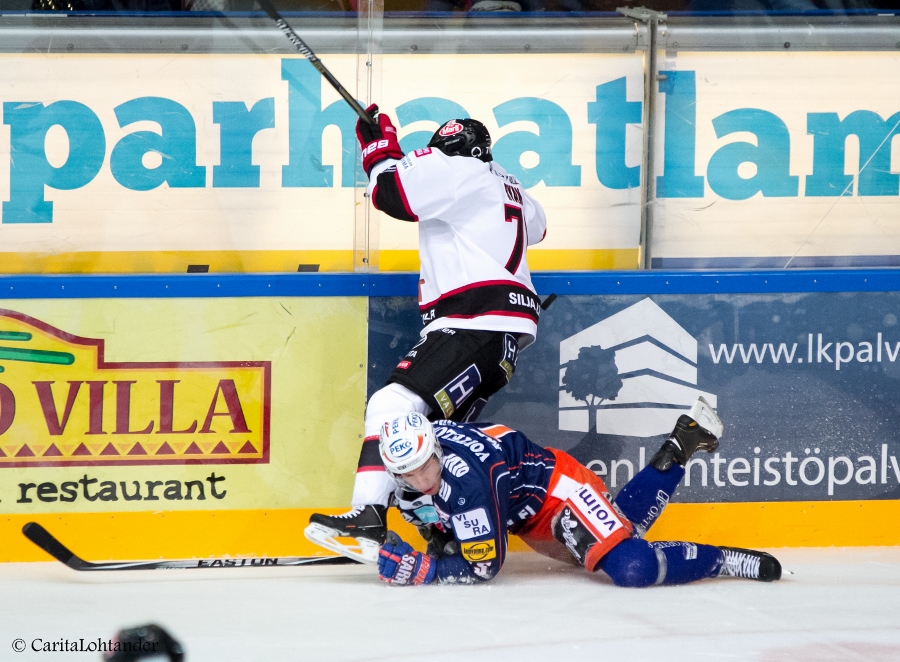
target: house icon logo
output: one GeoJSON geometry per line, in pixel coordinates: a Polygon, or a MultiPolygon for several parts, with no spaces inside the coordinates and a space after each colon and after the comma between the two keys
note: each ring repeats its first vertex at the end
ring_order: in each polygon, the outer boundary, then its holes
{"type": "Polygon", "coordinates": [[[713,407],[717,407],[717,396],[697,388],[698,342],[649,297],[563,340],[560,345],[559,429],[620,436],[649,437],[670,433],[678,414],[687,412],[698,396],[703,396],[713,407]]]}

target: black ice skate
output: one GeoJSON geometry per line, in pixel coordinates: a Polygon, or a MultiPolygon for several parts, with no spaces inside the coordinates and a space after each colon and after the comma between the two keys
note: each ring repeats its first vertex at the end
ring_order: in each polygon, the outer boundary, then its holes
{"type": "Polygon", "coordinates": [[[775,581],[781,579],[782,569],[780,563],[774,556],[764,552],[747,549],[727,547],[718,548],[724,553],[724,561],[720,571],[720,576],[729,576],[756,580],[766,582],[775,581]]]}
{"type": "Polygon", "coordinates": [[[379,550],[386,537],[386,507],[382,505],[367,505],[355,507],[345,514],[331,516],[315,513],[310,518],[310,524],[304,529],[304,534],[308,540],[339,554],[366,563],[377,563],[379,550]],[[343,544],[336,539],[341,537],[355,539],[356,544],[343,544]]]}
{"type": "Polygon", "coordinates": [[[702,450],[713,453],[718,447],[718,439],[723,434],[724,426],[716,413],[704,398],[700,396],[687,415],[681,415],[678,419],[671,435],[656,454],[651,459],[649,464],[661,471],[667,471],[674,461],[681,466],[685,466],[695,451],[702,450]]]}

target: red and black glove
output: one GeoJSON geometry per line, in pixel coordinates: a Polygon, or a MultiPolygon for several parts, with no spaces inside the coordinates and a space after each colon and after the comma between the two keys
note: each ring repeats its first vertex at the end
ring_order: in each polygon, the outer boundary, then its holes
{"type": "Polygon", "coordinates": [[[366,109],[367,114],[376,118],[376,124],[371,124],[359,119],[356,126],[356,132],[362,151],[362,162],[364,170],[368,176],[375,165],[387,159],[402,159],[404,154],[399,145],[396,129],[393,125],[389,116],[385,114],[379,114],[377,105],[373,104],[366,109]]]}

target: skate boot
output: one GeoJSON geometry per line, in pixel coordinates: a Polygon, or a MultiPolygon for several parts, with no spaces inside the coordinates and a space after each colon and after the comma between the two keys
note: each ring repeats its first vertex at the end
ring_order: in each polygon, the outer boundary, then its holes
{"type": "Polygon", "coordinates": [[[775,581],[781,579],[782,569],[780,563],[774,556],[764,552],[747,549],[728,547],[719,547],[724,555],[724,559],[719,576],[728,576],[751,579],[758,581],[767,582],[775,581]]]}
{"type": "Polygon", "coordinates": [[[382,505],[366,505],[355,507],[348,512],[340,515],[332,516],[315,513],[310,518],[310,524],[304,529],[304,534],[308,540],[339,554],[364,563],[377,563],[380,546],[384,543],[386,535],[386,507],[382,505]],[[344,544],[338,541],[340,537],[354,539],[356,544],[344,544]]]}
{"type": "Polygon", "coordinates": [[[704,398],[700,396],[687,415],[681,415],[678,419],[671,435],[656,454],[651,459],[649,464],[661,471],[667,471],[674,461],[684,467],[695,451],[702,450],[713,453],[718,447],[718,438],[722,435],[724,427],[714,410],[704,398]]]}

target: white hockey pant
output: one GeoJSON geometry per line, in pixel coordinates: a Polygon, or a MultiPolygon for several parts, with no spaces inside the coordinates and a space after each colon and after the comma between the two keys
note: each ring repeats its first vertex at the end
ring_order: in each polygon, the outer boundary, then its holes
{"type": "MultiPolygon", "coordinates": [[[[414,411],[426,416],[431,412],[431,408],[417,395],[407,388],[399,384],[391,383],[374,393],[367,404],[365,420],[365,443],[378,443],[377,439],[384,423],[414,411]]],[[[351,503],[353,507],[374,504],[387,505],[391,495],[396,488],[395,482],[384,469],[374,470],[357,470],[351,503]]]]}

